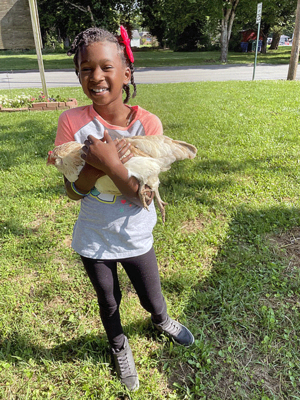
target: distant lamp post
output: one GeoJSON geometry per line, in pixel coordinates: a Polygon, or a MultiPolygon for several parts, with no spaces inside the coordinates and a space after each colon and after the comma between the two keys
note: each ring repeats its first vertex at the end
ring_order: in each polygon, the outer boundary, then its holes
{"type": "Polygon", "coordinates": [[[300,0],[298,0],[297,5],[295,24],[293,39],[291,53],[288,72],[287,79],[288,80],[294,80],[296,79],[297,69],[299,57],[299,51],[300,29],[300,0]]]}
{"type": "Polygon", "coordinates": [[[30,12],[34,38],[35,45],[38,62],[39,69],[42,85],[43,93],[46,99],[48,99],[48,93],[46,83],[44,67],[43,62],[41,48],[42,50],[42,43],[40,29],[38,13],[37,5],[36,0],[29,0],[30,12]]]}

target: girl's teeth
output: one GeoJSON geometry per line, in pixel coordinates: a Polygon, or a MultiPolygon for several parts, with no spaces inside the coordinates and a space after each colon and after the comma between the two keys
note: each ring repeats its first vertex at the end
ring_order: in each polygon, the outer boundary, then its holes
{"type": "Polygon", "coordinates": [[[102,88],[104,89],[92,89],[94,92],[99,93],[100,93],[107,90],[108,89],[102,88]]]}

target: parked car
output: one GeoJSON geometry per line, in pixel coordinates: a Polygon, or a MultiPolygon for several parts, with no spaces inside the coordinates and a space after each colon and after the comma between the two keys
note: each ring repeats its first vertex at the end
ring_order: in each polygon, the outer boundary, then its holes
{"type": "Polygon", "coordinates": [[[285,35],[281,35],[279,43],[279,46],[290,45],[290,37],[285,35]]]}

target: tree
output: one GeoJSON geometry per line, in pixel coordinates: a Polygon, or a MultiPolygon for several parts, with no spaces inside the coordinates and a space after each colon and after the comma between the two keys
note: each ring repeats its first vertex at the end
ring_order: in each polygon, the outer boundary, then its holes
{"type": "Polygon", "coordinates": [[[284,27],[288,25],[291,19],[294,18],[294,14],[297,4],[297,0],[285,0],[284,2],[281,0],[263,0],[262,26],[263,43],[262,46],[262,53],[266,54],[267,50],[267,39],[269,35],[270,31],[274,29],[275,33],[275,46],[276,44],[276,39],[279,44],[280,37],[283,31],[284,27]],[[276,38],[276,31],[277,32],[277,40],[276,38]]]}
{"type": "Polygon", "coordinates": [[[108,0],[51,0],[51,2],[47,0],[38,0],[38,5],[40,22],[43,39],[45,40],[46,36],[50,35],[63,40],[70,38],[72,40],[76,34],[85,29],[92,26],[98,26],[109,30],[116,33],[121,21],[128,27],[130,26],[129,22],[137,12],[136,0],[124,0],[120,2],[108,0]]]}
{"type": "Polygon", "coordinates": [[[221,62],[227,62],[228,51],[228,47],[237,8],[240,0],[216,0],[212,1],[206,0],[195,0],[194,3],[196,2],[199,8],[202,12],[202,15],[209,16],[209,20],[212,28],[216,30],[220,27],[221,34],[220,38],[221,56],[220,55],[221,62]]]}
{"type": "Polygon", "coordinates": [[[139,0],[138,2],[143,20],[143,26],[147,28],[152,35],[156,36],[161,46],[165,43],[172,49],[177,50],[184,48],[188,49],[196,49],[200,41],[204,41],[205,35],[206,16],[205,5],[209,0],[139,0]]]}
{"type": "Polygon", "coordinates": [[[293,40],[291,54],[288,73],[287,80],[292,80],[296,79],[296,75],[299,58],[299,51],[300,29],[300,0],[298,0],[296,14],[295,27],[293,40]]]}
{"type": "Polygon", "coordinates": [[[274,28],[273,26],[272,32],[273,36],[272,37],[272,41],[269,49],[272,50],[277,50],[279,45],[280,39],[281,36],[283,31],[283,27],[281,26],[275,26],[274,28]]]}
{"type": "Polygon", "coordinates": [[[129,37],[132,37],[132,32],[134,24],[136,20],[140,13],[137,2],[136,0],[124,0],[120,2],[116,2],[115,9],[117,10],[119,18],[119,24],[124,26],[126,29],[128,33],[129,37]]]}
{"type": "Polygon", "coordinates": [[[227,0],[223,2],[222,9],[221,32],[221,40],[220,38],[221,46],[221,62],[223,63],[227,62],[228,50],[229,42],[231,34],[237,6],[238,6],[239,0],[227,0]]]}
{"type": "MultiPolygon", "coordinates": [[[[188,28],[192,26],[197,27],[202,24],[202,35],[204,32],[203,26],[208,27],[201,21],[209,21],[209,28],[220,32],[221,62],[227,62],[228,48],[229,42],[232,32],[234,22],[239,22],[236,24],[237,30],[250,29],[257,30],[256,19],[257,2],[250,0],[143,0],[139,0],[140,7],[143,15],[145,23],[149,28],[151,33],[157,36],[161,43],[163,38],[168,39],[168,43],[173,43],[174,48],[179,39],[188,28]]],[[[280,33],[280,27],[283,29],[290,24],[294,17],[294,11],[296,7],[297,0],[262,0],[263,4],[262,11],[261,30],[261,34],[263,38],[262,51],[264,54],[267,50],[267,39],[272,29],[276,32],[280,33]]]]}
{"type": "MultiPolygon", "coordinates": [[[[262,6],[261,33],[263,40],[261,52],[266,54],[267,50],[267,40],[271,32],[275,33],[275,46],[276,44],[276,31],[280,38],[280,36],[285,28],[290,25],[294,18],[294,14],[298,0],[262,0],[263,5],[262,6]]],[[[256,10],[257,4],[250,0],[240,0],[239,11],[236,21],[236,25],[237,29],[257,29],[256,20],[256,10]]]]}
{"type": "Polygon", "coordinates": [[[143,26],[148,28],[149,32],[153,35],[157,37],[157,39],[161,46],[163,45],[163,41],[166,37],[167,27],[167,22],[163,13],[163,9],[164,5],[163,1],[159,0],[139,0],[139,7],[142,15],[143,21],[143,26]]]}

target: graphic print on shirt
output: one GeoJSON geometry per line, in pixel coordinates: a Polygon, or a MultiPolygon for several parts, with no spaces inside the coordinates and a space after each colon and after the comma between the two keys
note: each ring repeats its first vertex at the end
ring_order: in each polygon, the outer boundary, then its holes
{"type": "MultiPolygon", "coordinates": [[[[110,194],[106,193],[101,193],[94,187],[91,191],[89,195],[102,203],[109,204],[113,204],[116,202],[117,196],[115,195],[110,194]]],[[[132,207],[133,204],[129,202],[129,201],[125,199],[121,199],[121,207],[119,208],[119,212],[122,213],[126,210],[125,209],[124,207],[126,203],[129,203],[129,207],[132,207]]]]}
{"type": "Polygon", "coordinates": [[[91,197],[92,197],[103,203],[110,204],[114,204],[116,200],[116,196],[111,194],[105,193],[101,193],[94,187],[90,192],[91,197]]]}

